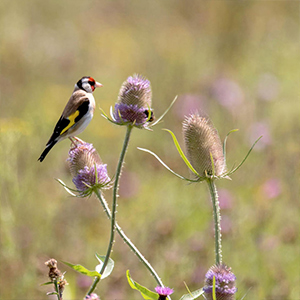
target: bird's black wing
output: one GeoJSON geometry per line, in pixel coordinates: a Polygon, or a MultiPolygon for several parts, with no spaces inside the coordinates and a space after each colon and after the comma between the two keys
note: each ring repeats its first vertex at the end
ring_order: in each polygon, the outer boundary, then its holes
{"type": "Polygon", "coordinates": [[[73,126],[88,112],[89,108],[89,99],[85,99],[87,100],[81,103],[81,104],[73,114],[70,114],[67,118],[62,116],[61,116],[56,125],[53,133],[47,144],[48,145],[49,144],[56,139],[70,128],[73,126]]]}
{"type": "Polygon", "coordinates": [[[61,116],[57,123],[55,127],[52,135],[47,143],[48,146],[50,144],[59,137],[65,128],[67,128],[70,123],[70,120],[61,116]]]}

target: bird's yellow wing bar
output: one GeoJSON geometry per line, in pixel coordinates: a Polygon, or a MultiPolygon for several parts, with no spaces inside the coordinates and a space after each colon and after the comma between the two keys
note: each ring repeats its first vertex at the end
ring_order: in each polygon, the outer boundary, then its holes
{"type": "Polygon", "coordinates": [[[60,135],[61,135],[65,132],[75,124],[75,120],[78,116],[80,112],[79,110],[76,110],[75,113],[74,113],[67,118],[70,121],[68,125],[61,131],[60,135]]]}

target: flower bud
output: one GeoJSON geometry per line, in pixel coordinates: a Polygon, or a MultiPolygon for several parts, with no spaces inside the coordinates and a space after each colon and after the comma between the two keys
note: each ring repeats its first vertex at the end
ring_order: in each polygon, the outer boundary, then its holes
{"type": "Polygon", "coordinates": [[[215,276],[215,284],[216,300],[234,300],[237,289],[235,286],[236,277],[232,271],[231,273],[231,268],[223,264],[221,265],[215,265],[211,267],[208,271],[205,276],[205,285],[203,289],[205,293],[206,300],[213,300],[213,294],[212,296],[213,288],[213,279],[215,276]]]}
{"type": "Polygon", "coordinates": [[[107,173],[107,165],[102,163],[101,159],[99,155],[95,149],[92,144],[86,143],[81,143],[83,144],[78,144],[75,148],[71,148],[69,152],[69,157],[68,159],[70,171],[73,178],[73,182],[79,192],[86,192],[89,188],[96,185],[100,188],[105,186],[111,181],[107,173]],[[95,181],[97,176],[97,182],[95,181]]]}
{"type": "Polygon", "coordinates": [[[137,126],[145,126],[148,121],[151,122],[153,119],[153,112],[151,111],[152,93],[151,88],[150,81],[144,77],[140,75],[135,74],[135,75],[128,77],[121,87],[118,98],[118,102],[115,106],[113,117],[116,122],[122,124],[132,123],[137,126]]]}
{"type": "Polygon", "coordinates": [[[187,157],[189,161],[193,167],[198,173],[202,177],[210,176],[213,175],[212,159],[213,159],[214,169],[214,175],[219,176],[223,174],[226,170],[225,160],[223,153],[223,149],[221,141],[217,131],[213,125],[207,117],[202,117],[198,114],[192,114],[186,118],[183,123],[183,132],[187,153],[187,157]]]}

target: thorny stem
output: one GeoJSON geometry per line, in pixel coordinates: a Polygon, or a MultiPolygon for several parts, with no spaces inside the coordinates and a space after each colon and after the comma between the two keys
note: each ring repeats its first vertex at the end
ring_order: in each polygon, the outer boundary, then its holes
{"type": "MultiPolygon", "coordinates": [[[[155,279],[158,284],[163,287],[164,286],[160,278],[151,265],[145,258],[131,241],[126,235],[119,225],[116,222],[115,225],[116,229],[120,236],[123,240],[130,248],[134,253],[146,267],[150,272],[155,279]]],[[[95,190],[96,195],[100,201],[109,219],[111,219],[111,214],[110,210],[106,201],[99,190],[95,190]]]]}
{"type": "Polygon", "coordinates": [[[90,295],[95,289],[100,279],[104,272],[110,257],[113,248],[115,231],[116,215],[117,200],[118,194],[117,196],[119,185],[119,181],[126,151],[128,147],[131,132],[133,128],[132,124],[128,124],[126,133],[123,145],[117,168],[116,173],[113,189],[113,200],[112,204],[111,223],[111,230],[110,239],[106,255],[101,269],[99,273],[100,273],[101,277],[96,277],[89,291],[88,290],[88,295],[90,295]]]}
{"type": "Polygon", "coordinates": [[[208,184],[212,202],[213,206],[214,221],[215,235],[215,257],[216,265],[218,265],[222,264],[222,255],[221,234],[221,225],[220,220],[221,222],[220,208],[218,199],[218,195],[214,179],[209,178],[206,180],[208,184]]]}

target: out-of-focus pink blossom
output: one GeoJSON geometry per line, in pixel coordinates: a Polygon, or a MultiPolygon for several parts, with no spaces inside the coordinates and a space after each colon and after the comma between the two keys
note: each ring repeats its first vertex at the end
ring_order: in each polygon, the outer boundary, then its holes
{"type": "Polygon", "coordinates": [[[274,178],[267,180],[263,185],[262,187],[264,195],[266,198],[271,199],[275,198],[280,195],[282,191],[281,184],[280,180],[276,179],[277,178],[274,178]]]}
{"type": "Polygon", "coordinates": [[[76,281],[79,288],[86,289],[90,286],[92,282],[92,278],[87,276],[79,275],[76,281]]]}
{"type": "Polygon", "coordinates": [[[272,140],[270,131],[268,123],[264,121],[260,121],[262,122],[257,122],[253,124],[252,125],[250,128],[249,138],[251,146],[261,135],[262,137],[256,145],[255,144],[254,150],[258,151],[263,149],[267,146],[271,144],[272,144],[272,140]]]}
{"type": "Polygon", "coordinates": [[[233,202],[233,197],[231,193],[226,189],[220,189],[218,195],[219,193],[219,202],[221,210],[230,209],[232,208],[233,202]]]}
{"type": "Polygon", "coordinates": [[[232,222],[230,218],[231,217],[229,217],[225,215],[226,216],[222,216],[221,221],[221,228],[223,235],[231,232],[232,228],[232,222]]]}
{"type": "Polygon", "coordinates": [[[228,78],[221,77],[214,81],[213,85],[212,86],[212,94],[215,99],[223,106],[232,111],[237,106],[241,105],[244,101],[244,93],[242,89],[239,84],[235,81],[228,78]]]}
{"type": "Polygon", "coordinates": [[[186,94],[179,96],[179,97],[174,106],[174,110],[177,116],[180,120],[184,118],[185,116],[190,114],[193,112],[197,111],[201,112],[202,111],[206,111],[206,104],[205,106],[206,100],[207,100],[205,96],[201,95],[193,94],[186,94]]]}

